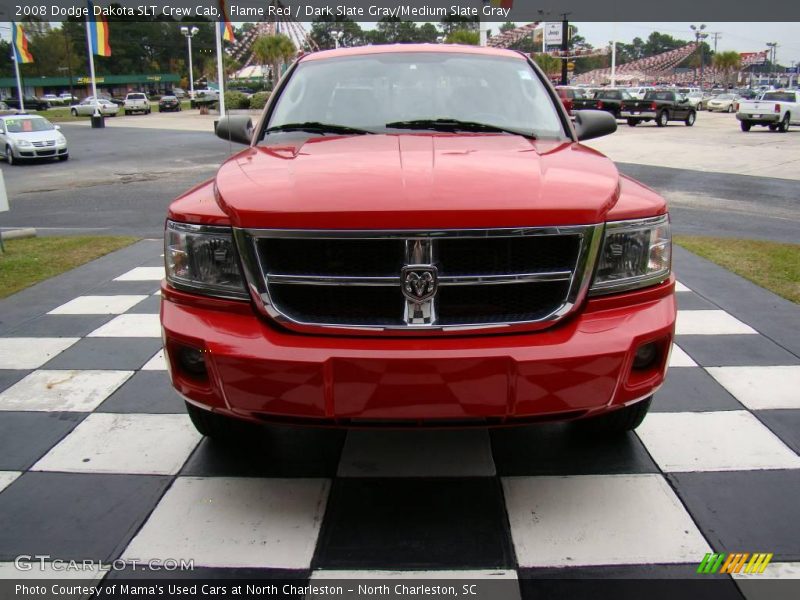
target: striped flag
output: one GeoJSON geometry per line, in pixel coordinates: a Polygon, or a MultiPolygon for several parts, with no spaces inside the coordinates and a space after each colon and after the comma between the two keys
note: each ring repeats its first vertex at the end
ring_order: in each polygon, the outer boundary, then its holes
{"type": "Polygon", "coordinates": [[[98,55],[106,57],[111,56],[111,48],[109,42],[109,28],[107,19],[103,16],[94,14],[94,6],[92,1],[88,0],[89,16],[88,14],[89,32],[89,42],[92,53],[98,55]]]}
{"type": "Polygon", "coordinates": [[[14,50],[15,61],[20,64],[31,63],[35,61],[28,47],[28,41],[21,24],[17,23],[12,23],[12,43],[14,50]]]}
{"type": "Polygon", "coordinates": [[[497,8],[502,8],[509,9],[513,8],[513,0],[491,0],[491,6],[497,8]]]}
{"type": "Polygon", "coordinates": [[[234,42],[234,33],[232,25],[227,14],[225,0],[219,0],[221,16],[221,20],[218,24],[222,40],[229,42],[234,42]]]}

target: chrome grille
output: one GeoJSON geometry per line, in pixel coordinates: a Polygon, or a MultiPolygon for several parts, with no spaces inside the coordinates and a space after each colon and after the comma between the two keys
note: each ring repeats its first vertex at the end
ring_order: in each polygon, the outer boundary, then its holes
{"type": "Polygon", "coordinates": [[[490,329],[522,324],[546,324],[565,316],[585,295],[602,231],[602,225],[476,230],[410,231],[349,231],[235,230],[250,289],[264,313],[292,328],[401,329],[442,330],[490,329]]]}
{"type": "Polygon", "coordinates": [[[48,140],[46,141],[36,141],[32,142],[32,145],[39,148],[49,146],[51,147],[55,145],[55,140],[48,140]]]}

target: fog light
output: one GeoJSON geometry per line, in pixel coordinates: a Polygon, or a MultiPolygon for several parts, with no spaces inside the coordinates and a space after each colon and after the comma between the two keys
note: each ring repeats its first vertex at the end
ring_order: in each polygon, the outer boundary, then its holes
{"type": "Polygon", "coordinates": [[[205,378],[207,374],[205,361],[204,350],[199,349],[187,346],[181,346],[178,352],[178,358],[181,368],[188,374],[195,377],[205,378]]]}
{"type": "Polygon", "coordinates": [[[633,366],[634,369],[643,370],[653,366],[658,356],[658,348],[656,344],[651,342],[643,345],[638,348],[634,357],[633,366]]]}

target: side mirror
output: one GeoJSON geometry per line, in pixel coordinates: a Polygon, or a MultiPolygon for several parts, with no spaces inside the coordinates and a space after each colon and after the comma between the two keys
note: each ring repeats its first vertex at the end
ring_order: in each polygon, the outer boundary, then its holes
{"type": "Polygon", "coordinates": [[[617,126],[616,120],[611,113],[601,110],[580,110],[573,112],[575,119],[575,128],[579,141],[583,141],[607,135],[616,132],[617,126]]]}
{"type": "Polygon", "coordinates": [[[231,115],[222,117],[217,121],[215,131],[217,136],[222,139],[229,141],[247,145],[251,143],[253,131],[253,126],[251,118],[246,115],[231,115]]]}

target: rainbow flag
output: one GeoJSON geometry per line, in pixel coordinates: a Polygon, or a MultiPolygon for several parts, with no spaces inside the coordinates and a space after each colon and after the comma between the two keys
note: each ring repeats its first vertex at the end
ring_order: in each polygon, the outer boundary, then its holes
{"type": "Polygon", "coordinates": [[[34,62],[33,56],[28,48],[28,41],[21,24],[17,23],[12,23],[12,45],[14,49],[14,55],[17,63],[23,64],[34,62]]]}
{"type": "Polygon", "coordinates": [[[88,17],[90,37],[89,42],[92,53],[98,55],[106,57],[111,56],[111,48],[109,42],[109,28],[107,19],[101,15],[95,16],[93,2],[88,0],[89,13],[88,17]]]}
{"type": "Polygon", "coordinates": [[[234,41],[234,33],[233,28],[226,11],[225,0],[219,0],[221,16],[221,20],[218,24],[220,32],[221,38],[223,41],[232,42],[234,41]]]}
{"type": "Polygon", "coordinates": [[[491,6],[493,7],[510,9],[513,8],[513,0],[491,0],[491,6]]]}

